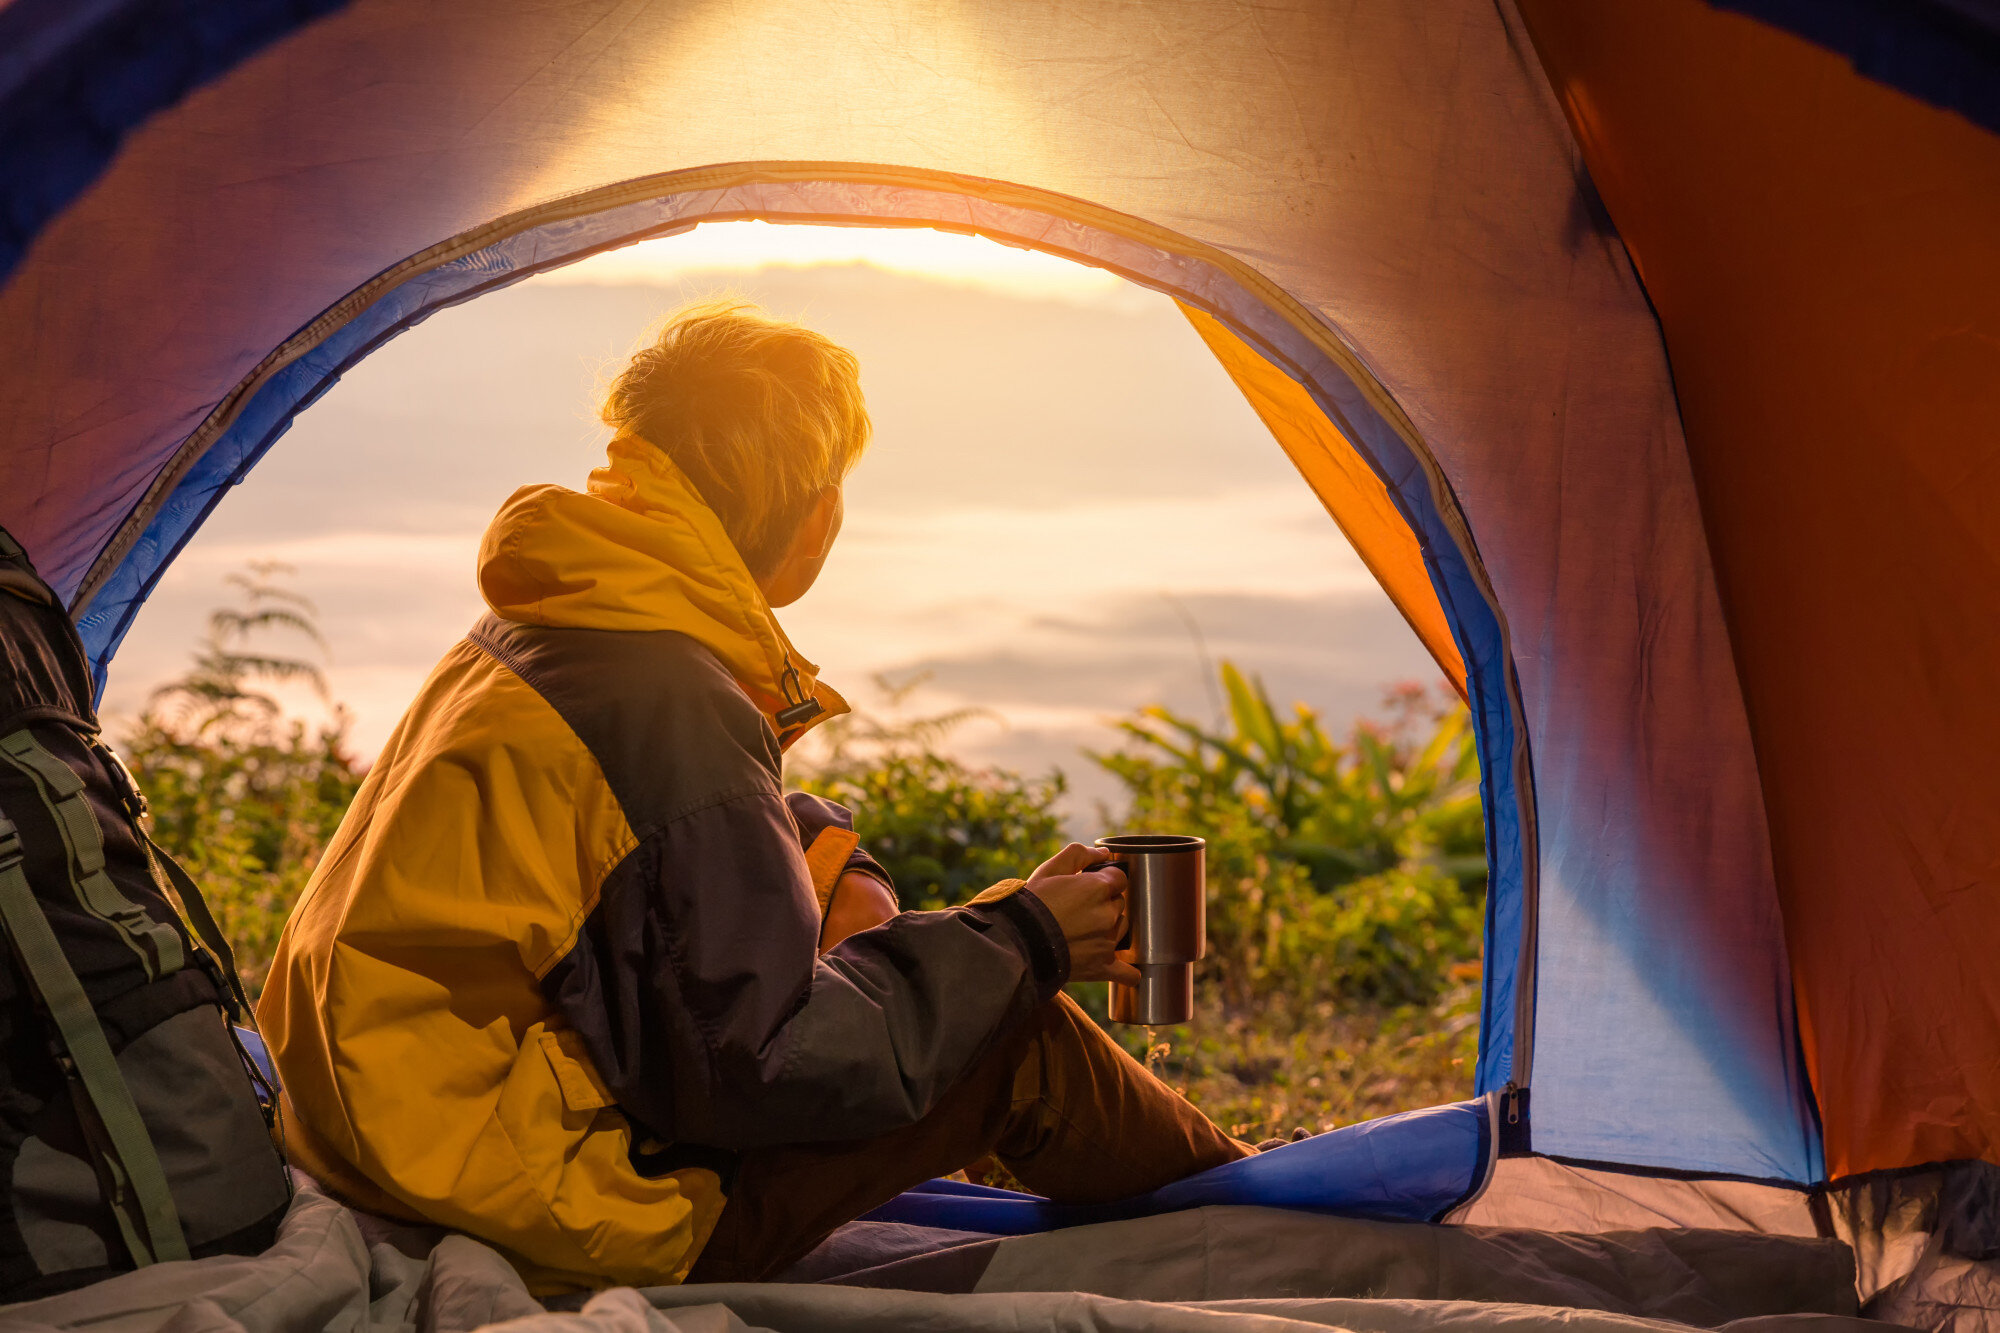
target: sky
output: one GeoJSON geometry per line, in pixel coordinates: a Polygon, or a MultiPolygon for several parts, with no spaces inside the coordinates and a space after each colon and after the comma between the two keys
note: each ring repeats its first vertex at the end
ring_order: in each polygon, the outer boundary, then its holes
{"type": "MultiPolygon", "coordinates": [[[[1118,787],[1081,754],[1115,744],[1114,719],[1156,702],[1210,721],[1217,710],[1210,663],[1225,658],[1262,675],[1278,701],[1306,701],[1337,721],[1371,710],[1392,683],[1438,680],[1438,670],[1171,301],[1104,272],[975,238],[929,232],[727,223],[613,252],[439,313],[374,354],[299,419],[171,567],[111,666],[106,713],[130,717],[156,685],[182,671],[209,609],[230,597],[224,578],[256,559],[292,565],[290,584],[315,602],[328,643],[330,692],[349,709],[353,748],[372,757],[435,661],[484,611],[472,576],[479,537],[497,507],[517,486],[549,480],[581,489],[609,434],[594,418],[601,390],[653,323],[686,299],[731,293],[812,325],[857,352],[875,438],[847,486],[847,525],[815,590],[779,616],[792,640],[859,709],[893,717],[873,681],[915,682],[900,716],[980,707],[947,746],[966,760],[1037,774],[1059,766],[1073,782],[1065,814],[1077,835],[1118,819],[1118,787]]],[[[311,716],[320,705],[294,692],[286,703],[311,716]]]]}

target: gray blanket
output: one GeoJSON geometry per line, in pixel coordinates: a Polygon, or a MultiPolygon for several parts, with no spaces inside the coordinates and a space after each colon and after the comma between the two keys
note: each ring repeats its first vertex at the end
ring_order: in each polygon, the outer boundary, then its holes
{"type": "Polygon", "coordinates": [[[1255,1208],[1218,1208],[1011,1239],[859,1229],[835,1239],[782,1283],[614,1290],[544,1308],[496,1251],[464,1236],[389,1229],[363,1219],[308,1185],[300,1191],[276,1245],[264,1255],[161,1265],[68,1294],[0,1310],[6,1330],[109,1330],[153,1333],[291,1333],[298,1330],[410,1330],[447,1333],[496,1325],[515,1333],[729,1333],[734,1330],[815,1333],[884,1328],[981,1333],[1028,1329],[1101,1333],[1131,1329],[1273,1333],[1334,1327],[1362,1332],[1575,1333],[1725,1327],[1733,1333],[1839,1333],[1888,1327],[1853,1319],[1853,1260],[1838,1242],[1685,1231],[1596,1236],[1360,1222],[1255,1208]]]}

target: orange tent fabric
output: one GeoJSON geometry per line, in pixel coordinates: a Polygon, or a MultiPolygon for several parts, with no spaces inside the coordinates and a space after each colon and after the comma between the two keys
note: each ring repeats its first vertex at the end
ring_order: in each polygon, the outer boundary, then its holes
{"type": "Polygon", "coordinates": [[[1208,314],[1184,304],[1179,307],[1297,468],[1463,699],[1466,695],[1465,667],[1410,526],[1397,511],[1383,483],[1301,386],[1208,314]]]}
{"type": "Polygon", "coordinates": [[[1820,1100],[1829,1176],[1957,1158],[2000,1160],[2000,1063],[1991,1058],[2000,997],[2000,596],[2000,136],[1855,73],[1841,57],[1767,25],[1691,0],[1521,0],[1521,9],[1602,194],[1661,317],[1760,766],[1809,1068],[1820,1100]]]}

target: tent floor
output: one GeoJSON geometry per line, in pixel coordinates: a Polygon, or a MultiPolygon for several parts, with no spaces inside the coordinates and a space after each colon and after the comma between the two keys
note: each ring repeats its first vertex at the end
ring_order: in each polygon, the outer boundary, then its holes
{"type": "Polygon", "coordinates": [[[1370,1333],[1448,1328],[1457,1333],[1586,1333],[1729,1326],[1737,1333],[1779,1333],[1793,1323],[1817,1333],[1892,1327],[1855,1318],[1852,1255],[1837,1241],[1684,1230],[1581,1235],[1505,1229],[1366,1222],[1260,1208],[1216,1207],[1024,1237],[993,1238],[882,1223],[854,1223],[776,1283],[613,1291],[542,1306],[495,1250],[462,1236],[389,1226],[346,1209],[307,1183],[270,1252],[156,1267],[0,1313],[8,1329],[261,1330],[411,1328],[438,1333],[504,1323],[517,1333],[628,1329],[678,1333],[905,1328],[933,1330],[1255,1330],[1260,1333],[1335,1327],[1370,1333]]]}

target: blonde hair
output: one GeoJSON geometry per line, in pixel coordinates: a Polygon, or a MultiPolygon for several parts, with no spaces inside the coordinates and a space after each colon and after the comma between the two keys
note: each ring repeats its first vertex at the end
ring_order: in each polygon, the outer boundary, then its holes
{"type": "Polygon", "coordinates": [[[676,311],[612,383],[600,413],[613,430],[639,436],[674,460],[710,506],[754,576],[771,575],[821,491],[842,481],[860,457],[872,429],[858,382],[858,363],[852,352],[800,324],[774,319],[750,302],[712,299],[676,311]]]}

